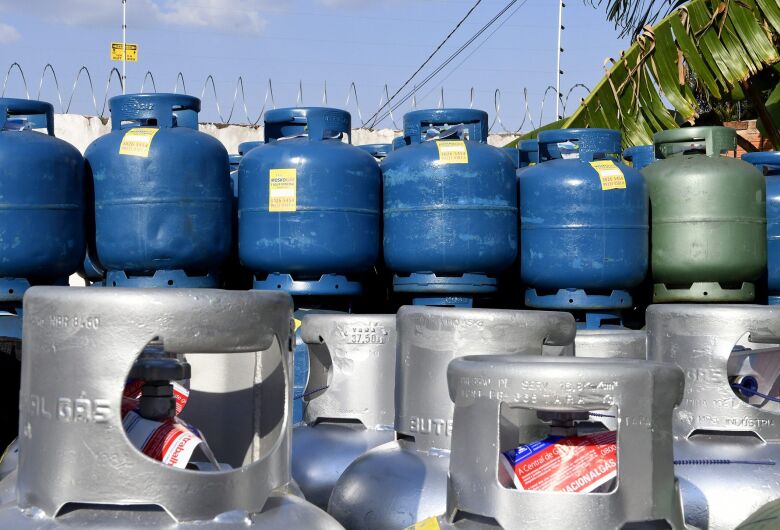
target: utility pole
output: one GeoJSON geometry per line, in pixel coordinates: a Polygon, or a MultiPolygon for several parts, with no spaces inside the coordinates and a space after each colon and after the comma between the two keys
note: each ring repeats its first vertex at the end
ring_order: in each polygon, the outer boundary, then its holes
{"type": "Polygon", "coordinates": [[[556,85],[556,115],[558,120],[563,118],[560,111],[561,97],[561,77],[563,73],[561,69],[561,56],[564,51],[562,47],[562,33],[565,28],[563,25],[563,14],[565,6],[564,0],[559,0],[559,12],[557,36],[557,62],[556,85]]]}
{"type": "Polygon", "coordinates": [[[126,92],[126,71],[127,49],[127,31],[126,8],[127,0],[122,0],[122,20],[123,45],[122,68],[122,90],[123,96],[126,92]]]}

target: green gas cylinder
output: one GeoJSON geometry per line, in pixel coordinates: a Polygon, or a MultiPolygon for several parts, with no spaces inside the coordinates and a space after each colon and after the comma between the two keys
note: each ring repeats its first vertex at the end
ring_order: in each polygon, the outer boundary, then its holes
{"type": "Polygon", "coordinates": [[[651,262],[654,287],[654,302],[751,302],[755,297],[755,281],[760,277],[766,265],[766,250],[765,181],[761,173],[749,164],[737,159],[720,156],[736,150],[736,130],[724,127],[693,127],[660,132],[655,137],[656,163],[642,170],[648,185],[652,211],[652,229],[651,262]]]}

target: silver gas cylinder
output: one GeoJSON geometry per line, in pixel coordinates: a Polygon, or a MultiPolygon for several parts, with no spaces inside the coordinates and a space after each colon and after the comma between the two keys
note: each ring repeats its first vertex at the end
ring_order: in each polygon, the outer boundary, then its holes
{"type": "Polygon", "coordinates": [[[395,397],[395,427],[397,440],[368,451],[352,463],[336,483],[327,510],[349,530],[397,530],[444,511],[446,502],[447,478],[453,420],[453,405],[447,396],[447,367],[451,360],[464,355],[505,353],[528,356],[542,356],[542,344],[565,345],[573,342],[576,324],[569,313],[405,306],[398,312],[396,320],[398,339],[395,397]]]}
{"type": "Polygon", "coordinates": [[[15,439],[12,443],[8,445],[0,457],[0,480],[1,480],[13,472],[16,468],[18,464],[18,454],[19,448],[18,439],[15,439]]]}
{"type": "Polygon", "coordinates": [[[0,462],[0,507],[10,502],[15,501],[16,497],[15,488],[16,477],[18,466],[18,438],[7,447],[0,462]]]}
{"type": "Polygon", "coordinates": [[[646,330],[633,330],[625,328],[615,328],[613,329],[578,329],[574,344],[562,347],[554,346],[545,346],[544,350],[549,355],[560,353],[565,350],[567,355],[574,355],[578,357],[595,358],[624,358],[646,360],[646,330]]]}
{"type": "Polygon", "coordinates": [[[291,357],[292,304],[289,296],[279,293],[235,292],[197,289],[82,289],[34,286],[24,298],[25,320],[23,343],[19,467],[7,480],[15,480],[16,497],[0,506],[0,528],[18,529],[101,528],[312,528],[335,529],[341,527],[322,510],[288,493],[291,422],[291,390],[288,377],[291,357]],[[252,464],[242,468],[208,472],[168,467],[145,456],[133,446],[124,432],[120,410],[124,382],[139,353],[152,341],[163,345],[168,354],[257,353],[256,371],[262,382],[255,388],[256,409],[252,464]]]}
{"type": "MultiPolygon", "coordinates": [[[[612,328],[610,329],[578,329],[574,345],[574,356],[585,358],[617,358],[646,360],[646,347],[647,335],[645,330],[633,330],[625,328],[612,328]]],[[[617,430],[617,418],[605,416],[600,419],[606,427],[612,430],[617,430]]]]}
{"type": "Polygon", "coordinates": [[[681,404],[674,412],[675,467],[683,496],[686,522],[695,527],[716,530],[732,529],[764,505],[780,497],[780,408],[775,400],[778,395],[777,385],[778,349],[766,346],[780,343],[780,309],[773,306],[703,305],[655,305],[647,309],[648,359],[660,362],[676,363],[685,373],[685,393],[681,404]],[[767,400],[754,395],[740,395],[740,386],[756,367],[765,378],[756,381],[754,390],[771,398],[767,400]]]}
{"type": "Polygon", "coordinates": [[[615,329],[595,329],[591,330],[579,329],[575,339],[574,350],[575,356],[589,358],[621,358],[646,360],[646,331],[617,328],[615,329]]]}
{"type": "Polygon", "coordinates": [[[256,354],[243,352],[228,354],[216,353],[212,355],[187,355],[187,361],[191,366],[192,374],[187,405],[181,413],[181,418],[209,434],[208,441],[210,446],[220,457],[220,461],[236,468],[251,463],[257,454],[253,446],[257,440],[254,435],[256,418],[254,412],[257,403],[255,399],[256,386],[260,383],[261,374],[256,368],[256,354]]]}
{"type": "MultiPolygon", "coordinates": [[[[460,358],[453,361],[448,370],[450,397],[455,402],[454,429],[446,514],[436,519],[441,529],[559,529],[684,528],[681,503],[673,468],[672,411],[683,395],[683,373],[673,365],[621,359],[539,358],[498,355],[460,358]],[[621,421],[613,442],[598,446],[612,454],[617,451],[617,478],[608,492],[592,493],[561,491],[539,481],[539,489],[517,490],[512,484],[512,477],[501,461],[504,452],[566,428],[576,435],[578,418],[587,420],[593,411],[616,412],[621,421]],[[545,432],[540,433],[540,419],[545,419],[545,432]]],[[[554,473],[569,474],[563,484],[576,483],[597,470],[560,469],[554,473]]],[[[541,455],[539,461],[530,463],[529,475],[539,472],[554,452],[541,455]]],[[[568,458],[574,458],[569,446],[560,462],[565,467],[568,458]]],[[[587,466],[582,459],[574,466],[587,466]]]]}
{"type": "Polygon", "coordinates": [[[757,511],[736,527],[736,530],[775,530],[780,528],[780,498],[766,505],[757,511]]]}
{"type": "Polygon", "coordinates": [[[5,451],[17,435],[19,406],[18,405],[21,364],[20,364],[22,328],[22,310],[21,303],[17,302],[13,308],[6,305],[5,309],[0,311],[0,402],[2,406],[0,410],[0,454],[5,453],[5,457],[0,457],[0,479],[4,476],[14,455],[5,451]]]}
{"type": "Polygon", "coordinates": [[[326,509],[334,485],[349,464],[366,451],[395,439],[394,424],[394,378],[396,354],[395,315],[313,315],[304,317],[301,328],[301,335],[309,350],[309,377],[304,399],[304,425],[293,428],[292,451],[292,475],[301,488],[307,500],[326,509]]]}

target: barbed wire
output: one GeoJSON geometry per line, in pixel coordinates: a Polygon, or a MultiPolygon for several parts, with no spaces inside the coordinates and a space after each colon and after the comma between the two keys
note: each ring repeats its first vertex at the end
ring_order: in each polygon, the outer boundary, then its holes
{"type": "MultiPolygon", "coordinates": [[[[224,113],[214,76],[209,74],[203,83],[200,95],[203,111],[212,107],[221,123],[235,123],[256,126],[261,123],[265,111],[276,107],[272,78],[268,80],[262,106],[257,114],[250,113],[243,77],[238,76],[229,110],[224,113]],[[233,122],[237,109],[243,112],[243,119],[238,118],[233,122]]],[[[65,98],[54,66],[47,62],[41,74],[36,99],[40,99],[46,79],[52,78],[60,113],[67,114],[72,112],[74,99],[83,78],[88,85],[88,96],[95,116],[106,118],[109,97],[122,93],[122,79],[118,68],[110,68],[102,98],[102,106],[98,105],[99,98],[94,86],[92,74],[86,66],[79,67],[69,93],[65,98]]],[[[556,89],[552,85],[546,88],[539,106],[538,121],[533,119],[527,87],[522,90],[522,120],[518,128],[508,127],[502,116],[502,94],[500,88],[494,91],[493,119],[489,128],[491,133],[519,134],[528,122],[532,130],[544,123],[544,113],[546,100],[551,96],[560,98],[563,116],[565,116],[571,99],[576,91],[581,90],[586,94],[591,91],[585,84],[577,83],[565,93],[556,94],[556,89]]],[[[354,109],[361,128],[377,127],[379,123],[367,124],[360,102],[357,82],[351,81],[348,87],[343,109],[347,110],[354,109]]],[[[6,71],[0,97],[5,97],[10,77],[16,72],[23,85],[25,98],[30,99],[28,81],[23,68],[18,62],[13,62],[6,71]]],[[[140,93],[159,91],[153,74],[147,70],[140,85],[140,93]]],[[[184,74],[178,71],[173,89],[174,93],[189,94],[184,74]]],[[[382,108],[391,97],[388,83],[384,84],[377,108],[382,108]]],[[[305,105],[303,83],[301,79],[297,84],[296,105],[305,105]]],[[[324,82],[320,100],[323,105],[329,105],[328,84],[324,82]]],[[[471,87],[468,94],[468,108],[475,108],[476,88],[471,87]]],[[[445,104],[445,86],[439,89],[437,108],[443,108],[445,104]]],[[[410,110],[417,108],[417,90],[415,86],[411,99],[410,110]]],[[[394,130],[400,128],[391,109],[388,116],[394,130]]]]}

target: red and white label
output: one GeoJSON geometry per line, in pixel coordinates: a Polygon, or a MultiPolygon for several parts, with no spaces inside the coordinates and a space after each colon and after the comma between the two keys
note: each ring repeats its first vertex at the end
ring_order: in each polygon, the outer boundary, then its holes
{"type": "Polygon", "coordinates": [[[134,411],[130,411],[124,416],[123,425],[128,438],[132,444],[146,455],[167,465],[178,468],[186,468],[196,448],[204,442],[187,424],[177,418],[167,420],[159,422],[143,418],[134,411]]]}
{"type": "Polygon", "coordinates": [[[587,493],[592,492],[617,476],[617,454],[616,431],[608,431],[598,433],[572,437],[549,437],[544,440],[521,446],[503,454],[502,461],[512,475],[515,486],[518,490],[576,493],[587,493]]]}

